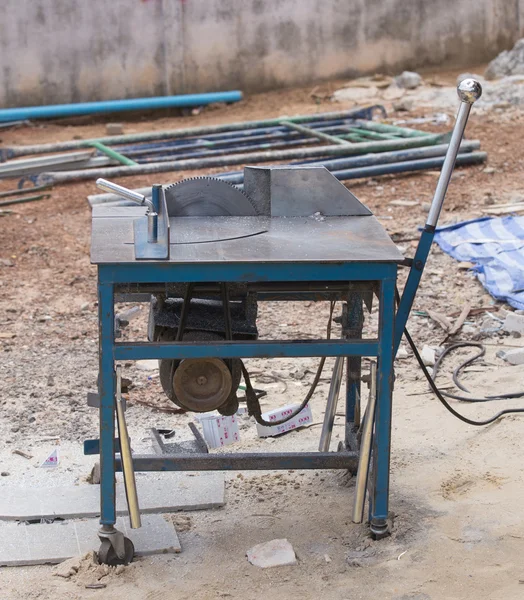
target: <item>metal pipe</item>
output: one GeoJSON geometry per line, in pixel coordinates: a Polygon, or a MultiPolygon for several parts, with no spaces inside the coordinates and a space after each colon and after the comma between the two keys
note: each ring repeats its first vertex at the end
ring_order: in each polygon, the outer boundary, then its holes
{"type": "Polygon", "coordinates": [[[431,133],[415,129],[401,127],[377,122],[370,120],[363,120],[357,119],[355,123],[360,128],[381,133],[391,133],[401,137],[422,137],[432,135],[431,133]]]}
{"type": "Polygon", "coordinates": [[[100,151],[100,152],[124,165],[131,166],[139,164],[116,151],[103,144],[99,142],[89,142],[88,145],[100,151]]]}
{"type": "Polygon", "coordinates": [[[124,479],[124,483],[129,513],[130,525],[133,530],[141,527],[141,521],[132,454],[129,437],[121,395],[121,368],[119,364],[116,368],[116,408],[117,422],[120,445],[120,450],[122,469],[124,479]]]}
{"type": "MultiPolygon", "coordinates": [[[[293,165],[323,166],[332,172],[336,172],[342,169],[362,167],[378,164],[384,164],[442,156],[447,152],[448,144],[438,144],[440,145],[412,149],[349,157],[326,160],[303,161],[291,163],[293,165]]],[[[234,171],[212,175],[236,185],[243,185],[243,171],[234,171]]],[[[113,194],[98,194],[88,196],[88,200],[91,206],[118,201],[118,196],[113,194]]],[[[479,148],[481,143],[477,140],[462,141],[460,149],[461,153],[468,153],[479,148]]],[[[151,187],[137,188],[134,191],[147,196],[151,191],[151,187]]],[[[467,164],[465,161],[460,164],[467,164]]],[[[461,161],[465,160],[461,156],[461,161]]]]}
{"type": "Polygon", "coordinates": [[[241,91],[236,90],[224,92],[143,98],[77,103],[2,109],[0,113],[0,122],[11,121],[18,119],[31,119],[50,118],[118,112],[133,110],[146,110],[177,107],[187,107],[202,106],[217,102],[233,103],[242,100],[243,95],[241,91]]]}
{"type": "Polygon", "coordinates": [[[78,165],[90,159],[94,153],[92,150],[84,150],[79,152],[32,158],[6,162],[0,165],[0,177],[14,177],[34,172],[40,170],[56,167],[66,167],[78,165]]]}
{"type": "Polygon", "coordinates": [[[426,224],[429,227],[436,227],[446,193],[452,174],[456,159],[472,105],[482,95],[482,89],[479,83],[472,79],[465,79],[459,83],[457,90],[461,103],[459,108],[445,160],[440,174],[426,224]]]}
{"type": "Polygon", "coordinates": [[[122,166],[88,170],[73,170],[65,173],[55,172],[41,173],[36,180],[37,184],[69,182],[102,177],[118,177],[123,176],[215,167],[237,164],[247,164],[256,162],[283,161],[290,159],[328,156],[353,155],[418,147],[436,144],[443,138],[437,134],[431,137],[396,140],[385,140],[345,146],[336,145],[249,153],[199,159],[193,159],[155,163],[135,166],[122,166]]]}
{"type": "MultiPolygon", "coordinates": [[[[136,144],[120,144],[116,146],[117,150],[129,156],[146,151],[154,152],[172,149],[182,149],[218,147],[235,145],[243,142],[248,143],[256,140],[283,139],[290,139],[305,138],[299,132],[289,131],[285,126],[278,126],[254,128],[229,132],[207,134],[200,136],[179,139],[175,138],[150,142],[143,142],[136,144]]],[[[308,123],[308,127],[317,131],[326,132],[341,130],[355,122],[352,118],[314,121],[308,123]]]]}
{"type": "Polygon", "coordinates": [[[348,142],[338,137],[334,136],[321,132],[315,130],[289,121],[281,121],[281,124],[288,128],[293,129],[307,136],[312,137],[335,144],[343,145],[347,145],[348,142]]]}
{"type": "MultiPolygon", "coordinates": [[[[443,157],[430,158],[412,161],[407,161],[359,168],[357,169],[337,170],[331,171],[334,176],[341,181],[371,177],[389,174],[394,174],[439,168],[443,165],[445,158],[443,157]]],[[[487,153],[483,152],[474,152],[465,154],[457,155],[455,163],[457,166],[464,165],[481,164],[487,160],[487,153]]]]}
{"type": "Polygon", "coordinates": [[[336,358],[329,390],[323,425],[320,438],[319,449],[320,452],[328,452],[330,444],[336,411],[343,373],[344,357],[339,357],[336,358]]]}
{"type": "Polygon", "coordinates": [[[362,523],[364,516],[364,509],[367,485],[369,474],[373,433],[373,427],[375,418],[376,396],[376,382],[377,374],[376,363],[372,360],[370,371],[370,390],[368,403],[362,426],[362,437],[356,481],[354,502],[352,516],[353,523],[362,523]]]}
{"type": "MultiPolygon", "coordinates": [[[[178,139],[209,134],[231,132],[264,127],[272,127],[279,126],[283,117],[256,121],[249,121],[230,123],[212,126],[196,127],[183,129],[148,132],[115,136],[109,136],[80,141],[74,140],[63,142],[11,147],[3,150],[3,155],[7,158],[32,154],[38,154],[59,151],[77,149],[89,142],[97,141],[107,145],[125,144],[174,138],[178,139]]],[[[385,108],[379,104],[364,108],[326,113],[319,113],[312,115],[298,115],[294,117],[287,117],[285,120],[296,123],[303,123],[313,121],[324,121],[353,118],[370,119],[376,111],[381,111],[385,116],[385,108]]]]}

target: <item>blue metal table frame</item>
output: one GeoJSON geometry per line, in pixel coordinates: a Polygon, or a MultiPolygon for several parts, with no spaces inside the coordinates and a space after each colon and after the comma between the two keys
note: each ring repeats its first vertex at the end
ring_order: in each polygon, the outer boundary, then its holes
{"type": "MultiPolygon", "coordinates": [[[[362,357],[377,357],[377,397],[370,504],[371,525],[374,531],[387,531],[394,346],[396,263],[388,262],[229,263],[192,264],[139,261],[132,263],[107,263],[98,265],[99,324],[99,357],[101,501],[101,524],[110,526],[116,522],[115,493],[116,445],[115,434],[115,397],[116,389],[115,362],[144,359],[174,359],[211,357],[226,358],[327,357],[348,356],[348,379],[346,409],[347,424],[354,419],[355,404],[360,384],[360,362],[362,357]],[[289,282],[314,282],[373,282],[376,287],[379,303],[378,335],[376,339],[362,339],[359,333],[362,326],[362,300],[357,292],[349,304],[352,338],[332,340],[252,341],[227,341],[204,344],[188,342],[119,342],[115,340],[114,321],[115,286],[123,284],[222,282],[226,283],[289,282]]],[[[177,469],[176,465],[166,466],[166,457],[143,469],[177,469]]],[[[310,468],[321,468],[313,453],[305,455],[310,468]]],[[[145,462],[135,457],[135,468],[140,471],[145,462]]],[[[236,467],[226,460],[223,469],[236,467]]],[[[289,468],[284,461],[281,468],[289,468]]]]}

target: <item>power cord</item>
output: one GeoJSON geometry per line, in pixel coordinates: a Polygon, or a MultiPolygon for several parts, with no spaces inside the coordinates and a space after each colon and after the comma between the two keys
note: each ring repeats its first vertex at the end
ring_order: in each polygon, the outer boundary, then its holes
{"type": "MultiPolygon", "coordinates": [[[[524,408],[515,408],[502,410],[490,418],[482,421],[476,421],[468,418],[462,415],[458,412],[448,403],[443,394],[436,385],[432,377],[423,361],[413,340],[406,327],[404,334],[433,392],[446,409],[458,419],[472,426],[486,426],[496,421],[503,416],[507,414],[524,413],[524,408]]],[[[481,399],[466,399],[475,402],[481,402],[498,399],[502,397],[488,397],[481,399]]],[[[458,396],[448,395],[454,399],[458,396]]],[[[463,400],[459,396],[458,399],[463,400]]]]}

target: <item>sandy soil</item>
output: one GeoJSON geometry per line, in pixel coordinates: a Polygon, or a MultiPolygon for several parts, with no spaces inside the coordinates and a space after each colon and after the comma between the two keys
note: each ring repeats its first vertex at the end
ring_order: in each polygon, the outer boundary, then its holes
{"type": "MultiPolygon", "coordinates": [[[[188,518],[173,518],[183,546],[183,553],[140,559],[118,573],[95,571],[65,580],[54,576],[52,566],[0,569],[0,597],[7,600],[30,599],[126,598],[135,600],[240,598],[246,600],[264,597],[345,600],[384,598],[390,600],[511,600],[523,597],[524,570],[521,563],[524,535],[521,502],[524,488],[521,453],[522,420],[512,416],[487,428],[467,427],[448,414],[429,393],[413,357],[396,361],[391,486],[391,508],[395,515],[393,536],[377,543],[368,537],[367,527],[350,524],[353,482],[335,472],[238,473],[227,476],[227,504],[222,510],[191,513],[188,518]],[[244,557],[248,547],[275,538],[287,538],[297,551],[298,565],[265,571],[252,567],[244,557]],[[108,586],[101,590],[85,589],[85,584],[99,579],[108,586]]],[[[86,392],[95,389],[97,369],[96,269],[89,264],[90,211],[85,196],[96,191],[92,182],[55,187],[50,200],[19,206],[0,218],[0,344],[4,355],[0,365],[0,472],[0,485],[51,486],[66,482],[84,484],[94,459],[81,456],[80,441],[97,435],[97,413],[85,405],[86,392]],[[50,473],[36,469],[57,435],[62,442],[61,467],[50,473]],[[11,453],[17,448],[34,455],[30,460],[11,453]]],[[[483,166],[458,169],[449,191],[442,223],[478,216],[482,207],[507,201],[524,190],[521,151],[524,114],[516,109],[496,109],[472,116],[467,137],[478,138],[489,155],[488,170],[483,166]]],[[[435,172],[352,182],[348,187],[373,210],[408,255],[412,254],[436,181],[435,172]],[[408,209],[390,204],[395,199],[416,200],[419,204],[408,209]]],[[[334,109],[332,103],[315,104],[308,89],[281,91],[250,97],[238,105],[205,111],[196,117],[164,116],[155,120],[123,119],[126,132],[172,128],[334,109]]],[[[492,300],[468,271],[434,247],[415,305],[416,311],[436,310],[448,316],[459,312],[466,301],[494,312],[510,308],[492,300]]],[[[160,410],[170,405],[161,395],[157,371],[141,371],[131,364],[124,366],[124,375],[133,381],[127,413],[134,444],[148,446],[147,427],[178,427],[183,435],[191,415],[174,416],[160,410]],[[159,408],[143,407],[140,400],[159,408]]],[[[283,360],[250,362],[250,368],[259,372],[257,385],[268,390],[264,409],[300,400],[308,390],[316,360],[283,360]]],[[[262,337],[294,337],[302,333],[324,335],[328,311],[326,306],[310,303],[281,307],[271,304],[260,306],[259,329],[262,337]]],[[[521,345],[519,340],[497,333],[486,340],[487,359],[467,371],[463,381],[480,394],[524,387],[521,368],[506,366],[495,354],[500,348],[521,345]]],[[[312,402],[315,426],[271,440],[258,440],[252,421],[242,421],[240,450],[313,450],[317,447],[332,362],[328,361],[325,375],[312,402]]],[[[2,144],[23,144],[104,135],[104,122],[88,120],[65,125],[60,122],[2,132],[2,144]]],[[[427,315],[413,315],[409,325],[419,345],[440,343],[446,335],[427,315]]],[[[478,406],[460,404],[457,408],[472,417],[486,417],[500,408],[501,402],[478,406]]],[[[485,315],[472,316],[456,339],[472,339],[477,335],[485,315]]],[[[438,384],[449,386],[449,373],[467,352],[447,360],[438,384]]],[[[118,180],[129,187],[153,183],[157,178],[145,176],[118,180]]],[[[145,314],[131,323],[129,335],[143,333],[145,314]]],[[[343,436],[340,416],[335,425],[332,450],[343,436]]],[[[177,181],[188,173],[163,174],[162,181],[177,181]]],[[[12,189],[17,182],[1,181],[0,190],[12,189]]],[[[437,76],[451,83],[457,73],[444,73],[437,76]]],[[[431,131],[445,131],[447,126],[420,125],[431,131]]],[[[431,115],[430,110],[412,112],[409,116],[431,115]]]]}

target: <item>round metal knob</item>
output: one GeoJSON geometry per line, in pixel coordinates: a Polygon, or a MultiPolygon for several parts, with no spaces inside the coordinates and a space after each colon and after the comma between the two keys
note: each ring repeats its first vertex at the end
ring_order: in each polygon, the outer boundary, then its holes
{"type": "Polygon", "coordinates": [[[471,78],[467,78],[462,80],[457,87],[457,92],[459,97],[461,101],[470,104],[472,104],[481,97],[482,93],[482,88],[479,82],[471,78]]]}

